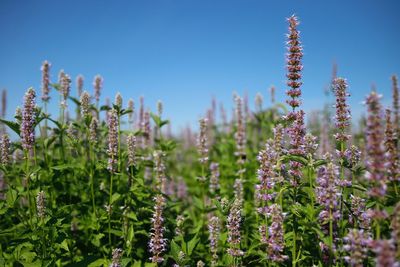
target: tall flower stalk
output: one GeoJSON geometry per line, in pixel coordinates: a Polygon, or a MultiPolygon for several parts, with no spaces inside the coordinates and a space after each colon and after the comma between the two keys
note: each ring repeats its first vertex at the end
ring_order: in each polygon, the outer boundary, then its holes
{"type": "Polygon", "coordinates": [[[241,248],[240,243],[241,245],[241,234],[240,229],[242,221],[242,204],[240,200],[236,199],[233,204],[229,212],[229,216],[228,217],[226,226],[228,230],[228,238],[227,242],[229,243],[229,247],[226,252],[232,257],[234,267],[239,266],[240,261],[239,258],[243,256],[245,252],[241,248]]]}
{"type": "Polygon", "coordinates": [[[107,149],[108,157],[108,165],[107,169],[109,170],[110,174],[110,182],[109,201],[108,210],[109,220],[108,224],[109,232],[109,242],[111,246],[111,223],[112,205],[113,183],[113,176],[117,169],[118,161],[118,115],[116,110],[112,109],[109,113],[108,128],[108,151],[107,149]]]}
{"type": "Polygon", "coordinates": [[[165,229],[164,224],[163,211],[165,204],[165,198],[160,194],[154,198],[155,204],[153,216],[152,221],[151,219],[152,225],[152,231],[150,235],[151,237],[149,243],[149,250],[152,254],[152,257],[149,259],[154,263],[162,263],[164,260],[162,254],[166,249],[167,241],[164,237],[164,233],[165,229]]]}

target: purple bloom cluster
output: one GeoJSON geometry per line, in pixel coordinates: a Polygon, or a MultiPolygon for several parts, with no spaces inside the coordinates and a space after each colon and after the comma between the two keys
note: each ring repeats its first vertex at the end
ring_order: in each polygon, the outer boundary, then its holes
{"type": "Polygon", "coordinates": [[[119,267],[123,266],[121,264],[121,259],[123,252],[123,250],[119,248],[117,248],[113,250],[112,255],[112,262],[109,267],[119,267]]]}
{"type": "Polygon", "coordinates": [[[86,91],[84,91],[80,96],[80,101],[81,107],[80,105],[81,113],[82,117],[84,118],[88,116],[89,115],[90,101],[90,96],[88,92],[86,91]]]}
{"type": "Polygon", "coordinates": [[[243,100],[238,95],[235,99],[236,103],[236,122],[237,126],[235,134],[236,148],[235,154],[238,158],[237,163],[241,166],[244,164],[246,155],[245,148],[246,150],[246,130],[244,118],[243,113],[243,100]]]}
{"type": "Polygon", "coordinates": [[[44,61],[41,68],[42,74],[42,95],[41,99],[46,102],[49,101],[50,97],[49,95],[50,91],[50,69],[51,65],[48,61],[44,61]]]}
{"type": "Polygon", "coordinates": [[[132,134],[130,134],[127,138],[128,159],[128,166],[132,166],[136,165],[136,136],[135,136],[132,134]]]}
{"type": "Polygon", "coordinates": [[[220,171],[219,170],[219,164],[214,162],[213,161],[210,165],[210,173],[211,171],[209,187],[211,193],[213,194],[218,190],[219,190],[220,185],[219,184],[220,171]]]}
{"type": "Polygon", "coordinates": [[[154,170],[156,174],[157,184],[158,189],[161,193],[166,194],[167,184],[167,178],[165,173],[165,169],[166,169],[163,161],[163,157],[165,156],[164,152],[158,150],[156,151],[155,151],[153,155],[154,157],[154,170]]]}
{"type": "MultiPolygon", "coordinates": [[[[304,122],[304,116],[305,114],[303,110],[301,110],[293,114],[295,119],[291,126],[287,130],[289,135],[290,141],[290,146],[289,153],[293,155],[305,155],[306,151],[304,145],[305,144],[304,139],[306,132],[304,122]]],[[[293,186],[297,186],[299,181],[302,176],[302,170],[301,172],[302,164],[294,161],[290,161],[290,168],[289,173],[292,178],[291,182],[293,186]]]]}
{"type": "Polygon", "coordinates": [[[332,162],[328,162],[327,166],[321,167],[318,172],[317,185],[316,190],[315,188],[317,201],[320,205],[324,207],[324,212],[331,212],[334,218],[338,218],[340,215],[338,211],[338,208],[340,196],[338,173],[338,168],[332,162]]]}
{"type": "Polygon", "coordinates": [[[210,250],[212,257],[211,266],[217,266],[218,258],[218,243],[220,231],[220,219],[216,216],[212,216],[209,222],[208,228],[209,232],[210,250]]]}
{"type": "Polygon", "coordinates": [[[333,88],[336,98],[336,103],[335,107],[336,109],[336,113],[335,117],[336,123],[335,122],[336,127],[339,132],[335,134],[335,139],[340,142],[346,142],[350,137],[346,132],[350,124],[351,115],[350,114],[350,109],[346,102],[347,102],[347,97],[350,96],[347,91],[348,86],[346,80],[342,78],[335,78],[333,81],[333,88]]]}
{"type": "Polygon", "coordinates": [[[76,84],[78,96],[80,97],[82,93],[84,82],[84,77],[82,75],[78,75],[76,79],[76,84]]]}
{"type": "Polygon", "coordinates": [[[103,86],[103,79],[100,75],[96,75],[94,78],[93,85],[95,93],[95,96],[96,102],[99,102],[101,93],[101,90],[103,86]]]}
{"type": "Polygon", "coordinates": [[[391,118],[391,110],[387,108],[385,117],[386,119],[385,140],[386,156],[386,157],[388,165],[388,172],[387,170],[388,175],[388,179],[392,181],[396,181],[400,178],[399,155],[397,148],[397,138],[395,132],[394,134],[393,126],[391,118]]]}
{"type": "Polygon", "coordinates": [[[394,74],[392,77],[393,89],[393,102],[394,122],[394,130],[397,135],[400,135],[400,108],[399,91],[397,78],[394,74]]]}
{"type": "Polygon", "coordinates": [[[382,110],[380,102],[380,96],[374,91],[367,96],[366,103],[368,107],[368,113],[366,134],[367,156],[366,164],[367,170],[365,177],[372,185],[372,187],[369,192],[372,197],[384,197],[386,192],[387,187],[386,183],[387,179],[385,174],[387,165],[386,167],[384,144],[384,127],[383,129],[381,114],[382,110]]]}
{"type": "Polygon", "coordinates": [[[7,134],[3,134],[0,140],[0,163],[3,164],[8,164],[10,161],[10,155],[9,157],[10,151],[10,140],[8,135],[7,134]]]}
{"type": "Polygon", "coordinates": [[[349,256],[345,256],[344,259],[348,262],[350,266],[355,267],[364,267],[364,261],[368,255],[368,246],[370,245],[371,239],[368,233],[363,230],[353,229],[352,228],[344,239],[346,243],[344,246],[344,250],[348,252],[349,256]]]}
{"type": "Polygon", "coordinates": [[[161,255],[166,249],[166,241],[168,240],[164,239],[164,234],[165,228],[163,225],[164,221],[163,214],[163,209],[165,205],[165,200],[162,195],[158,195],[154,198],[155,204],[153,216],[151,222],[152,222],[151,235],[150,233],[151,238],[149,242],[149,251],[154,255],[150,258],[153,263],[160,263],[164,261],[164,259],[161,255]]]}
{"type": "Polygon", "coordinates": [[[292,15],[288,20],[289,24],[289,33],[287,36],[288,41],[287,42],[288,47],[287,48],[288,51],[287,56],[287,79],[288,77],[287,85],[291,88],[285,93],[291,98],[286,101],[291,107],[293,111],[302,104],[299,99],[301,95],[301,91],[300,86],[302,85],[301,78],[301,72],[303,68],[301,61],[303,55],[301,43],[299,39],[299,32],[297,29],[299,22],[296,16],[292,15]]]}
{"type": "Polygon", "coordinates": [[[258,155],[257,159],[260,165],[257,174],[259,182],[255,187],[256,193],[256,199],[261,205],[257,210],[260,214],[267,215],[269,212],[268,201],[270,201],[275,197],[275,193],[271,192],[275,184],[275,180],[276,174],[274,170],[274,165],[276,157],[275,152],[272,145],[271,146],[271,142],[266,142],[265,149],[260,151],[258,155]]]}
{"type": "Polygon", "coordinates": [[[269,232],[268,245],[268,258],[275,262],[282,262],[288,258],[287,256],[283,254],[284,246],[284,239],[283,220],[283,216],[281,207],[277,203],[270,206],[270,211],[268,215],[271,219],[271,224],[268,231],[269,232]]]}
{"type": "Polygon", "coordinates": [[[205,164],[207,163],[209,159],[208,156],[207,137],[207,119],[203,118],[199,120],[200,131],[198,136],[197,145],[197,149],[200,156],[199,160],[201,164],[205,164]]]}
{"type": "Polygon", "coordinates": [[[40,219],[44,218],[45,214],[45,195],[44,191],[40,191],[37,195],[36,199],[37,209],[37,215],[40,219]]]}
{"type": "Polygon", "coordinates": [[[36,94],[33,88],[29,88],[24,97],[24,105],[22,113],[21,129],[22,147],[27,151],[31,151],[35,143],[35,132],[34,128],[35,124],[35,100],[36,94]]]}
{"type": "Polygon", "coordinates": [[[90,134],[89,138],[92,143],[96,143],[97,141],[97,136],[98,120],[94,117],[93,117],[90,124],[89,128],[90,134]]]}
{"type": "Polygon", "coordinates": [[[118,153],[118,117],[117,112],[114,108],[113,110],[109,111],[108,128],[108,151],[107,149],[108,157],[108,165],[107,169],[111,172],[115,172],[116,170],[116,165],[118,161],[117,159],[118,153]]]}
{"type": "Polygon", "coordinates": [[[244,253],[240,248],[241,237],[240,228],[241,223],[242,219],[241,210],[241,206],[242,204],[240,200],[236,199],[231,208],[227,220],[227,222],[226,226],[228,231],[228,238],[227,242],[228,242],[230,246],[227,250],[227,253],[231,255],[233,257],[240,257],[244,255],[244,253]]]}
{"type": "Polygon", "coordinates": [[[396,261],[396,248],[394,243],[392,239],[388,239],[390,240],[376,240],[371,243],[372,247],[372,249],[376,255],[376,267],[399,267],[400,265],[398,261],[396,261]]]}
{"type": "Polygon", "coordinates": [[[370,210],[366,210],[366,200],[361,198],[360,197],[351,195],[351,210],[352,214],[349,218],[349,222],[354,224],[357,223],[360,228],[369,230],[371,226],[371,221],[370,210]]]}
{"type": "Polygon", "coordinates": [[[63,99],[62,98],[61,106],[65,108],[67,105],[67,99],[70,93],[71,79],[69,75],[68,74],[64,74],[61,76],[60,85],[60,91],[62,95],[63,99]]]}

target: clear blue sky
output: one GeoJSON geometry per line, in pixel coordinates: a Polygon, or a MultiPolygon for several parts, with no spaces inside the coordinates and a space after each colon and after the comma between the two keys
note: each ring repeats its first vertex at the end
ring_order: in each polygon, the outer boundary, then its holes
{"type": "MultiPolygon", "coordinates": [[[[166,116],[172,118],[175,128],[195,122],[208,106],[213,95],[230,110],[233,90],[242,93],[247,90],[252,105],[256,92],[265,94],[272,83],[277,87],[277,99],[284,99],[285,83],[285,36],[287,25],[285,18],[295,13],[301,20],[300,30],[304,49],[303,101],[306,111],[322,107],[325,99],[323,89],[330,80],[333,61],[337,62],[340,76],[346,77],[350,85],[351,103],[354,115],[358,116],[364,109],[361,103],[373,83],[384,96],[385,103],[390,103],[391,87],[390,76],[394,73],[400,74],[400,15],[400,1],[359,0],[355,1],[298,1],[235,0],[221,1],[212,0],[106,1],[56,1],[25,1],[1,0],[0,5],[0,88],[7,88],[9,96],[8,115],[12,115],[16,106],[21,105],[24,92],[31,85],[40,92],[40,64],[46,59],[52,63],[52,79],[56,82],[58,70],[63,69],[75,79],[77,74],[85,75],[85,88],[92,92],[92,77],[99,73],[104,77],[104,94],[112,97],[120,90],[125,101],[132,96],[137,104],[140,95],[144,95],[146,104],[154,109],[158,99],[164,100],[166,116]]],[[[59,98],[52,92],[53,101],[59,98]]],[[[72,93],[77,94],[74,86],[72,93]]],[[[53,113],[57,113],[54,104],[53,113]]]]}

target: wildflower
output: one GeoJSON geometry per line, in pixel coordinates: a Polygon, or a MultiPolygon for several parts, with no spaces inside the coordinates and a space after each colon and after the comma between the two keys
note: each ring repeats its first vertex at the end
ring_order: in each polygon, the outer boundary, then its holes
{"type": "Polygon", "coordinates": [[[260,151],[258,155],[257,159],[260,165],[258,171],[257,169],[257,174],[259,182],[256,186],[256,200],[262,205],[256,210],[261,214],[266,215],[269,211],[268,205],[268,201],[270,201],[274,198],[275,194],[271,192],[275,184],[275,173],[273,168],[274,164],[274,160],[276,159],[275,155],[275,151],[271,145],[271,140],[265,144],[265,149],[260,151]]]}
{"type": "MultiPolygon", "coordinates": [[[[289,153],[293,155],[305,155],[306,152],[304,148],[304,138],[306,130],[304,124],[304,111],[300,110],[293,115],[295,119],[292,125],[288,128],[288,132],[290,140],[290,146],[289,153]]],[[[299,181],[302,176],[302,172],[301,170],[302,164],[294,161],[290,161],[290,168],[289,173],[292,178],[291,183],[293,186],[297,186],[299,181]]]]}
{"type": "Polygon", "coordinates": [[[76,79],[76,83],[77,89],[78,97],[81,97],[82,92],[84,83],[84,77],[82,75],[78,75],[76,79]]]}
{"type": "Polygon", "coordinates": [[[269,215],[272,222],[269,228],[268,251],[268,258],[275,262],[282,262],[288,258],[287,256],[283,254],[284,246],[284,241],[283,220],[283,216],[281,208],[278,204],[274,204],[270,206],[270,211],[269,215]]]}
{"type": "Polygon", "coordinates": [[[176,223],[175,234],[177,236],[182,236],[184,235],[184,231],[183,227],[185,219],[184,216],[180,215],[178,215],[176,219],[176,223]]]}
{"type": "Polygon", "coordinates": [[[238,178],[236,178],[234,184],[234,195],[235,199],[239,201],[241,203],[243,203],[244,199],[243,183],[242,179],[238,178]]]}
{"type": "Polygon", "coordinates": [[[108,160],[108,165],[107,169],[111,172],[115,172],[116,168],[115,168],[118,161],[117,159],[118,151],[118,117],[117,113],[115,109],[113,109],[109,112],[108,129],[108,149],[107,151],[109,159],[108,160]]]}
{"type": "Polygon", "coordinates": [[[145,147],[149,146],[150,144],[151,133],[150,116],[150,112],[148,111],[147,110],[144,114],[143,128],[142,128],[144,139],[144,143],[145,147]]]}
{"type": "Polygon", "coordinates": [[[121,259],[123,252],[123,250],[119,248],[117,248],[113,250],[112,255],[112,262],[110,266],[108,267],[122,267],[121,263],[121,259]]]}
{"type": "Polygon", "coordinates": [[[158,195],[154,198],[155,204],[154,211],[152,220],[152,231],[150,235],[151,237],[149,244],[149,251],[154,255],[150,258],[153,263],[160,263],[164,261],[164,259],[161,255],[166,249],[166,239],[164,239],[164,231],[165,229],[163,225],[164,220],[163,215],[163,209],[165,204],[165,200],[162,195],[158,195]]]}
{"type": "Polygon", "coordinates": [[[187,191],[187,186],[185,182],[182,177],[180,177],[178,178],[177,193],[177,198],[184,200],[186,199],[188,195],[187,191]]]}
{"type": "Polygon", "coordinates": [[[318,174],[316,192],[317,202],[324,207],[325,211],[329,211],[336,215],[333,217],[338,217],[339,215],[338,213],[334,213],[338,211],[339,200],[340,196],[340,192],[338,186],[339,181],[338,176],[338,168],[332,162],[328,162],[327,166],[324,166],[319,169],[318,174]]]}
{"type": "Polygon", "coordinates": [[[50,92],[50,69],[51,65],[48,61],[44,61],[41,68],[42,74],[42,95],[41,99],[45,102],[48,102],[50,98],[49,94],[50,92]]]}
{"type": "Polygon", "coordinates": [[[156,172],[157,183],[158,189],[164,194],[166,194],[167,188],[167,178],[165,172],[165,165],[163,161],[164,161],[165,153],[159,150],[156,150],[153,155],[155,163],[154,168],[155,174],[156,172]]]}
{"type": "Polygon", "coordinates": [[[139,115],[138,124],[138,128],[141,129],[142,129],[144,122],[144,97],[142,96],[141,95],[140,100],[139,115]]]}
{"type": "Polygon", "coordinates": [[[37,209],[37,214],[38,218],[43,219],[45,216],[45,195],[44,191],[40,191],[37,195],[36,199],[37,209]]]}
{"type": "Polygon", "coordinates": [[[287,85],[291,88],[285,92],[291,98],[286,101],[292,108],[293,113],[296,107],[300,106],[301,102],[299,99],[301,95],[301,91],[300,86],[302,85],[301,78],[301,72],[303,68],[301,61],[303,55],[301,43],[299,40],[299,32],[297,29],[299,22],[296,16],[292,15],[288,20],[289,24],[289,33],[287,36],[288,41],[287,42],[288,47],[287,48],[288,52],[287,57],[287,85]]]}
{"type": "Polygon", "coordinates": [[[90,100],[90,96],[88,92],[86,91],[84,91],[80,96],[80,100],[81,108],[80,106],[81,112],[81,114],[83,118],[86,118],[89,114],[90,100]]]}
{"type": "Polygon", "coordinates": [[[134,103],[133,99],[131,97],[128,101],[128,108],[131,112],[128,114],[128,118],[130,123],[133,124],[133,120],[135,112],[134,103]]]}
{"type": "Polygon", "coordinates": [[[31,151],[35,143],[35,129],[34,131],[35,123],[35,100],[36,94],[33,88],[29,88],[25,94],[24,101],[24,105],[22,113],[21,128],[22,147],[27,151],[31,151]]]}
{"type": "Polygon", "coordinates": [[[200,131],[197,142],[197,149],[200,156],[199,160],[201,164],[206,164],[208,161],[208,156],[207,137],[207,119],[203,118],[199,120],[200,127],[200,131]]]}
{"type": "Polygon", "coordinates": [[[349,217],[349,222],[354,224],[358,223],[359,227],[363,229],[370,229],[371,225],[371,221],[370,210],[366,210],[366,200],[361,198],[357,196],[352,195],[350,196],[351,202],[351,211],[353,215],[349,217]]]}
{"type": "Polygon", "coordinates": [[[372,249],[376,256],[375,260],[376,264],[377,267],[398,267],[400,262],[396,262],[395,253],[396,255],[395,249],[395,245],[392,239],[388,239],[390,240],[376,240],[372,242],[372,249]]]}
{"type": "Polygon", "coordinates": [[[10,161],[10,155],[9,157],[10,151],[10,140],[8,135],[7,134],[3,134],[0,140],[0,162],[5,165],[9,163],[10,161]]]}
{"type": "Polygon", "coordinates": [[[158,100],[157,105],[158,116],[161,117],[163,112],[163,104],[161,100],[158,100]]]}
{"type": "Polygon", "coordinates": [[[393,90],[392,88],[393,94],[393,102],[394,122],[394,132],[396,133],[397,137],[400,135],[400,109],[399,94],[399,90],[398,85],[397,76],[393,75],[392,78],[393,90]]]}
{"type": "Polygon", "coordinates": [[[307,155],[315,156],[315,154],[318,148],[318,144],[316,141],[317,138],[311,134],[309,133],[307,133],[304,137],[304,149],[307,155]]]}
{"type": "Polygon", "coordinates": [[[114,105],[118,107],[118,108],[122,108],[122,104],[123,100],[121,94],[118,92],[115,96],[115,100],[114,105]]]}
{"type": "Polygon", "coordinates": [[[211,266],[217,266],[218,258],[218,243],[220,231],[220,221],[218,217],[216,216],[212,216],[209,222],[208,228],[209,232],[210,250],[212,256],[211,266]]]}
{"type": "Polygon", "coordinates": [[[196,265],[198,267],[205,267],[205,265],[203,261],[199,260],[196,265]]]}
{"type": "Polygon", "coordinates": [[[210,177],[210,185],[209,183],[210,192],[214,194],[218,189],[219,191],[219,179],[220,175],[219,168],[219,164],[217,163],[212,162],[210,165],[211,176],[210,177]]]}
{"type": "Polygon", "coordinates": [[[374,90],[366,99],[366,103],[368,106],[368,114],[366,134],[367,154],[366,166],[368,171],[365,176],[366,179],[371,182],[372,186],[369,192],[370,195],[374,197],[384,197],[386,192],[387,185],[386,184],[387,179],[385,174],[386,170],[385,156],[383,135],[383,127],[381,121],[381,105],[379,101],[380,97],[374,90]]]}
{"type": "Polygon", "coordinates": [[[95,92],[95,98],[97,103],[98,103],[100,98],[102,86],[103,86],[103,79],[100,75],[96,75],[94,78],[93,84],[95,92]]]}
{"type": "Polygon", "coordinates": [[[391,111],[390,109],[386,109],[386,117],[385,115],[386,120],[385,141],[386,155],[388,166],[387,171],[388,169],[388,179],[394,181],[398,180],[400,176],[399,175],[399,157],[396,145],[397,140],[396,139],[396,135],[393,130],[393,127],[391,117],[391,111]]]}
{"type": "Polygon", "coordinates": [[[344,258],[351,266],[356,267],[360,267],[364,266],[364,261],[368,255],[368,247],[371,240],[370,236],[363,230],[352,229],[347,235],[344,239],[346,245],[344,245],[344,250],[348,252],[350,256],[345,256],[344,258]]]}
{"type": "Polygon", "coordinates": [[[61,103],[61,105],[64,109],[67,105],[66,102],[70,92],[70,88],[71,80],[70,76],[66,74],[63,74],[60,81],[60,91],[62,95],[63,99],[61,103]]]}
{"type": "Polygon", "coordinates": [[[67,130],[67,134],[73,141],[77,140],[78,136],[77,137],[78,133],[78,132],[75,128],[72,122],[70,122],[68,127],[67,130]]]}
{"type": "Polygon", "coordinates": [[[335,139],[340,142],[346,142],[350,137],[346,132],[350,126],[350,122],[351,116],[349,107],[346,102],[347,98],[349,95],[347,91],[348,86],[346,80],[342,78],[336,78],[333,82],[333,88],[336,98],[336,114],[335,116],[336,124],[335,124],[338,131],[335,135],[335,139]]]}
{"type": "Polygon", "coordinates": [[[241,210],[241,206],[242,204],[240,200],[236,198],[230,210],[226,225],[228,232],[228,238],[227,242],[228,242],[230,247],[227,249],[227,253],[231,255],[233,257],[240,257],[244,255],[244,252],[240,249],[241,235],[240,230],[240,226],[242,219],[241,210]]]}
{"type": "Polygon", "coordinates": [[[394,210],[393,215],[391,222],[391,227],[392,231],[391,236],[397,246],[397,256],[400,256],[400,203],[397,203],[394,210]]]}
{"type": "Polygon", "coordinates": [[[271,103],[275,103],[275,90],[276,90],[274,86],[272,86],[271,85],[270,90],[271,103]]]}
{"type": "Polygon", "coordinates": [[[89,129],[90,127],[89,131],[90,129],[90,134],[89,138],[91,142],[95,144],[97,141],[97,136],[98,120],[94,117],[93,117],[90,124],[89,129]]]}
{"type": "Polygon", "coordinates": [[[263,96],[259,93],[258,92],[255,98],[255,105],[258,112],[261,112],[263,107],[262,108],[263,104],[263,96]]]}
{"type": "MultiPolygon", "coordinates": [[[[246,132],[244,119],[243,114],[242,106],[243,106],[243,99],[237,96],[235,99],[236,103],[236,123],[237,127],[235,135],[236,147],[235,155],[238,158],[237,163],[239,164],[239,168],[243,168],[242,165],[244,164],[246,156],[246,151],[245,153],[246,145],[246,132]]],[[[242,169],[238,171],[242,172],[244,170],[242,169]]]]}
{"type": "Polygon", "coordinates": [[[344,155],[348,163],[350,163],[352,167],[356,166],[360,161],[361,157],[361,151],[354,145],[353,145],[348,149],[346,149],[344,155]]]}
{"type": "Polygon", "coordinates": [[[132,134],[130,134],[127,139],[128,155],[128,166],[132,166],[136,165],[136,137],[132,134]]]}

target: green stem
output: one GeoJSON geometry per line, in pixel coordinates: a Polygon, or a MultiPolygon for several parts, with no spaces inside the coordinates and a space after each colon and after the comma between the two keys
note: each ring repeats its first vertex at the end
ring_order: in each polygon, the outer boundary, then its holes
{"type": "Polygon", "coordinates": [[[111,172],[110,177],[110,184],[109,201],[109,209],[108,216],[109,214],[108,223],[109,241],[110,249],[112,244],[111,239],[111,222],[112,204],[112,198],[113,180],[113,172],[111,172]]]}

